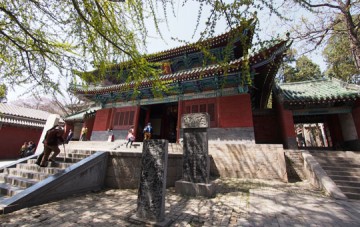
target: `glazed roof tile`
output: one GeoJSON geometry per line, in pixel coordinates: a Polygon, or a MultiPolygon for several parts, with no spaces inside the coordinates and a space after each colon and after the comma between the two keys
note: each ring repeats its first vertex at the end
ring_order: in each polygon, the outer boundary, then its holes
{"type": "MultiPolygon", "coordinates": [[[[169,81],[174,82],[181,81],[194,80],[200,78],[204,78],[219,74],[224,74],[224,67],[219,64],[214,64],[204,67],[200,67],[182,71],[171,74],[159,76],[159,80],[163,81],[169,81]]],[[[283,52],[289,45],[288,41],[287,40],[279,42],[279,43],[264,51],[257,53],[250,57],[249,61],[250,61],[252,67],[259,67],[272,61],[278,53],[283,52]]],[[[128,83],[123,83],[114,85],[104,86],[92,86],[86,87],[78,86],[74,86],[73,89],[77,94],[104,94],[110,92],[116,92],[125,90],[135,87],[135,82],[128,83]]],[[[242,63],[243,59],[244,58],[240,58],[229,62],[228,72],[233,72],[238,70],[242,63]]],[[[139,88],[150,87],[152,84],[153,78],[146,78],[140,82],[139,88]]]]}
{"type": "MultiPolygon", "coordinates": [[[[232,35],[234,31],[240,31],[244,34],[248,33],[252,38],[252,32],[254,28],[255,30],[255,26],[257,19],[252,18],[247,21],[247,26],[240,25],[234,29],[223,33],[211,38],[201,41],[195,43],[185,44],[185,45],[162,51],[146,55],[144,55],[148,62],[157,62],[162,61],[166,59],[171,58],[185,54],[189,54],[190,53],[199,51],[199,46],[203,46],[214,47],[219,45],[221,46],[225,46],[232,35]]],[[[126,61],[120,63],[109,66],[109,69],[118,68],[122,65],[126,65],[131,61],[126,61]]],[[[96,69],[89,73],[93,73],[99,70],[96,69]]],[[[249,42],[253,39],[251,38],[247,40],[249,42]]]]}
{"type": "Polygon", "coordinates": [[[333,79],[327,79],[306,81],[289,83],[278,84],[276,88],[285,102],[294,103],[309,103],[307,102],[318,103],[336,101],[354,100],[360,97],[360,86],[353,84],[349,84],[340,80],[332,78],[333,79]]]}
{"type": "Polygon", "coordinates": [[[50,114],[51,113],[45,111],[16,106],[4,103],[0,103],[0,115],[14,116],[32,119],[44,120],[45,122],[50,114]]]}
{"type": "Polygon", "coordinates": [[[101,107],[94,107],[87,109],[83,111],[76,113],[72,115],[67,116],[64,120],[68,121],[79,120],[83,120],[85,114],[92,113],[96,112],[98,109],[101,109],[101,107]]]}

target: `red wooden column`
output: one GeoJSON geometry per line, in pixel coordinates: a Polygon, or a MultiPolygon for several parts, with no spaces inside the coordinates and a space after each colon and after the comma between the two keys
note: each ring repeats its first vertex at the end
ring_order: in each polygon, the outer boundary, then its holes
{"type": "MultiPolygon", "coordinates": [[[[137,135],[138,131],[139,124],[140,110],[140,105],[137,105],[136,108],[134,116],[134,135],[137,135]]],[[[135,140],[137,141],[141,141],[139,140],[140,138],[136,136],[135,140]]]]}
{"type": "Polygon", "coordinates": [[[352,112],[354,122],[358,137],[359,140],[360,138],[360,99],[358,99],[355,104],[352,112]]]}
{"type": "Polygon", "coordinates": [[[282,103],[277,103],[277,107],[279,120],[281,127],[283,143],[284,148],[287,149],[298,149],[297,143],[296,140],[296,136],[294,126],[293,115],[291,110],[286,110],[283,105],[282,103]]]}
{"type": "Polygon", "coordinates": [[[93,117],[92,117],[85,119],[84,125],[88,128],[88,131],[86,135],[86,139],[89,141],[91,138],[92,133],[94,125],[95,119],[94,115],[93,117]]]}

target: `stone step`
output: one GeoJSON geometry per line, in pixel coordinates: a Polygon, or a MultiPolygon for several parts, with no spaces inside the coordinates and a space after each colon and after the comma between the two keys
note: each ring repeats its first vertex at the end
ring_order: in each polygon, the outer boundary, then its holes
{"type": "Polygon", "coordinates": [[[348,176],[331,175],[330,175],[328,173],[328,176],[334,181],[338,181],[336,180],[343,181],[347,181],[360,182],[360,177],[348,176]]]}
{"type": "Polygon", "coordinates": [[[34,179],[30,179],[22,177],[13,176],[2,173],[0,175],[0,182],[6,183],[16,187],[22,188],[26,188],[30,187],[35,184],[39,182],[39,180],[34,179]]]}
{"type": "MultiPolygon", "coordinates": [[[[72,162],[74,163],[80,161],[85,158],[89,157],[92,154],[80,153],[69,153],[67,154],[66,155],[66,161],[64,162],[72,162]]],[[[57,156],[57,160],[61,161],[62,160],[63,162],[64,158],[64,155],[62,154],[57,156]]]]}
{"type": "Polygon", "coordinates": [[[63,171],[65,170],[57,167],[53,167],[49,166],[45,168],[43,167],[41,167],[35,164],[24,163],[20,163],[16,165],[16,168],[22,169],[26,170],[39,172],[47,174],[55,174],[59,172],[63,171]]]}
{"type": "Polygon", "coordinates": [[[336,166],[321,164],[321,167],[325,170],[329,169],[336,170],[345,171],[349,171],[353,170],[357,171],[359,168],[352,167],[346,166],[336,166]]]}
{"type": "Polygon", "coordinates": [[[347,197],[347,198],[356,200],[360,200],[360,193],[356,193],[346,192],[348,193],[344,193],[347,197]]]}
{"type": "Polygon", "coordinates": [[[335,163],[323,162],[319,162],[319,160],[317,160],[319,164],[323,167],[338,167],[343,168],[341,167],[352,168],[360,168],[360,164],[356,164],[344,163],[335,163]]]}
{"type": "Polygon", "coordinates": [[[360,177],[360,170],[359,168],[357,169],[345,169],[335,170],[329,169],[325,170],[328,175],[332,175],[347,176],[360,177]]]}
{"type": "Polygon", "coordinates": [[[7,183],[0,182],[0,193],[3,197],[7,198],[12,196],[24,190],[23,188],[17,187],[7,183]]]}
{"type": "Polygon", "coordinates": [[[324,158],[315,157],[316,160],[320,163],[327,163],[336,165],[339,164],[344,165],[348,164],[355,165],[360,165],[360,161],[353,159],[345,159],[341,158],[335,159],[337,158],[332,159],[324,158]]]}
{"type": "Polygon", "coordinates": [[[360,181],[358,182],[350,181],[338,180],[334,180],[334,182],[338,185],[343,186],[356,187],[360,189],[360,181]]]}
{"type": "MultiPolygon", "coordinates": [[[[81,149],[68,149],[70,150],[66,150],[67,155],[70,154],[78,154],[87,155],[91,155],[97,152],[93,150],[81,149]]],[[[61,156],[65,153],[61,152],[60,152],[58,156],[61,156]]]]}
{"type": "MultiPolygon", "coordinates": [[[[84,158],[88,157],[88,155],[82,155],[76,154],[75,157],[72,157],[72,156],[70,153],[65,159],[64,156],[57,156],[55,159],[56,162],[63,163],[67,163],[72,164],[82,160],[84,158]],[[82,158],[79,158],[80,157],[82,158]]],[[[30,164],[36,164],[37,159],[30,159],[26,161],[30,164]]],[[[52,164],[50,161],[48,165],[49,167],[54,166],[56,166],[56,164],[52,164]]]]}
{"type": "Polygon", "coordinates": [[[337,157],[352,158],[356,158],[360,157],[360,152],[353,152],[335,151],[331,151],[327,152],[312,152],[310,153],[314,156],[321,157],[337,157]]]}
{"type": "MultiPolygon", "coordinates": [[[[4,195],[6,194],[1,194],[1,191],[0,193],[0,204],[1,204],[3,200],[4,202],[4,200],[9,198],[11,196],[4,195]]],[[[0,215],[1,213],[1,205],[0,207],[0,215]]]]}
{"type": "Polygon", "coordinates": [[[360,195],[360,189],[359,187],[355,187],[347,186],[337,185],[339,188],[344,194],[349,193],[359,193],[360,195]]]}
{"type": "Polygon", "coordinates": [[[40,181],[46,179],[50,174],[43,173],[39,172],[35,171],[37,172],[22,169],[12,168],[8,168],[4,170],[4,174],[11,175],[9,176],[14,176],[26,178],[33,179],[40,181]]]}

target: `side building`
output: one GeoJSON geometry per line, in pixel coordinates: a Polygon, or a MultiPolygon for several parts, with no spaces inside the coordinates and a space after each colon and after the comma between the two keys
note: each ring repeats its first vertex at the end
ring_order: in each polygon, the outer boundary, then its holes
{"type": "Polygon", "coordinates": [[[50,113],[44,111],[21,107],[11,105],[4,103],[0,103],[0,159],[16,159],[20,157],[19,151],[22,145],[26,142],[32,141],[37,144],[41,136],[42,132],[50,113]]]}

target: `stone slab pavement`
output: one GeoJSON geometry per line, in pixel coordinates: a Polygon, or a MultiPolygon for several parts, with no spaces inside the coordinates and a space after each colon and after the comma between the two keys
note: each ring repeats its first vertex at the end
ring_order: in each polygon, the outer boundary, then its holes
{"type": "MultiPolygon", "coordinates": [[[[227,179],[215,180],[218,193],[215,198],[191,197],[184,197],[176,194],[174,188],[167,189],[166,200],[166,218],[171,220],[170,226],[198,227],[203,226],[281,226],[360,226],[360,201],[352,200],[336,200],[325,196],[322,192],[312,188],[308,182],[289,183],[255,180],[227,179]]],[[[95,226],[107,227],[124,226],[150,226],[145,224],[133,223],[128,218],[135,213],[137,200],[137,190],[108,189],[99,192],[76,196],[42,205],[23,209],[9,214],[0,215],[0,226],[38,226],[58,226],[62,227],[95,226]]]]}

